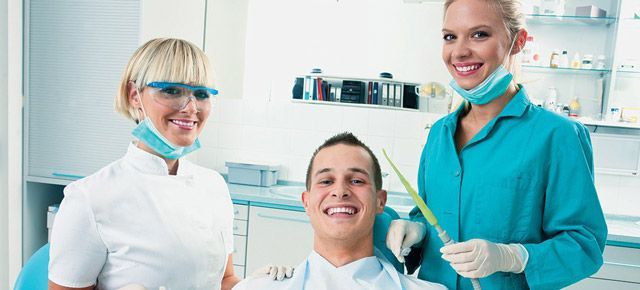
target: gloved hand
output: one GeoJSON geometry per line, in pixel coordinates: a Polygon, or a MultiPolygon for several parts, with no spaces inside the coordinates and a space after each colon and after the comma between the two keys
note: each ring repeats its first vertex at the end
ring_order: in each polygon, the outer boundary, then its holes
{"type": "Polygon", "coordinates": [[[415,222],[399,219],[391,221],[386,239],[386,245],[396,257],[400,263],[404,263],[405,261],[404,257],[408,255],[412,246],[420,242],[424,238],[426,231],[426,226],[419,222],[415,222]]]}
{"type": "Polygon", "coordinates": [[[291,278],[294,271],[294,267],[290,266],[281,266],[267,265],[260,268],[253,272],[251,276],[267,275],[273,280],[277,280],[281,281],[287,278],[291,278]]]}
{"type": "Polygon", "coordinates": [[[443,254],[442,258],[449,262],[452,267],[459,275],[469,278],[482,278],[490,275],[496,272],[508,272],[519,273],[523,271],[528,259],[528,253],[522,244],[506,244],[494,243],[480,239],[473,239],[468,241],[445,246],[439,250],[443,254]]]}

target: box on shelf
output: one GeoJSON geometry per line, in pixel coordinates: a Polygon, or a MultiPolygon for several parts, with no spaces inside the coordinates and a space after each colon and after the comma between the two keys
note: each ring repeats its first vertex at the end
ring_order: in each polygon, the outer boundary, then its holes
{"type": "Polygon", "coordinates": [[[47,221],[48,237],[47,241],[50,242],[51,236],[51,232],[55,218],[57,212],[59,208],[59,204],[54,204],[49,206],[48,205],[47,217],[47,221]]]}
{"type": "Polygon", "coordinates": [[[225,164],[228,168],[228,182],[231,183],[261,186],[270,186],[276,184],[278,177],[279,165],[232,162],[227,161],[225,164]]]}
{"type": "Polygon", "coordinates": [[[580,6],[576,7],[575,16],[594,17],[606,17],[606,11],[597,7],[598,6],[591,5],[587,5],[589,6],[580,6]]]}

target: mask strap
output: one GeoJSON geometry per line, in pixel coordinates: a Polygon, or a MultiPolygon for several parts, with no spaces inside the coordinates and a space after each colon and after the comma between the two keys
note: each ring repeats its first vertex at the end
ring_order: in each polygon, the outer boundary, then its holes
{"type": "MultiPolygon", "coordinates": [[[[144,117],[146,118],[147,115],[145,110],[143,104],[141,96],[142,96],[140,91],[139,90],[139,89],[136,85],[136,90],[138,98],[139,98],[140,104],[144,117]]],[[[144,120],[142,119],[140,120],[138,121],[140,121],[144,120]]]]}
{"type": "MultiPolygon", "coordinates": [[[[518,34],[517,32],[512,42],[506,56],[505,56],[503,60],[503,64],[507,63],[508,60],[511,55],[512,50],[515,45],[515,41],[516,42],[518,38],[518,34]]],[[[509,66],[513,65],[511,64],[513,63],[509,63],[509,66]]],[[[507,68],[508,70],[508,67],[507,68]]]]}

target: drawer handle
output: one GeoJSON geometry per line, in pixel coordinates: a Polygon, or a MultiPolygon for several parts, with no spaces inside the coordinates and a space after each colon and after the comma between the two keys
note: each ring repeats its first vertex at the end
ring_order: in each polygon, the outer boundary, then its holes
{"type": "Polygon", "coordinates": [[[274,216],[272,215],[258,213],[257,216],[260,217],[269,219],[273,219],[280,220],[297,222],[304,223],[310,223],[308,220],[295,218],[287,217],[274,216]]]}
{"type": "Polygon", "coordinates": [[[623,263],[609,262],[605,261],[604,264],[609,265],[616,266],[620,266],[627,267],[636,268],[640,269],[640,265],[636,265],[623,263]]]}

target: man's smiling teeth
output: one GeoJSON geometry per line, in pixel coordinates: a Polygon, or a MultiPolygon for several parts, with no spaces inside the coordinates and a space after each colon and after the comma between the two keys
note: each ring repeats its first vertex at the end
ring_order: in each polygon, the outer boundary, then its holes
{"type": "Polygon", "coordinates": [[[339,207],[335,208],[330,208],[327,210],[327,214],[331,216],[332,215],[338,213],[345,213],[349,215],[351,215],[355,214],[356,210],[354,208],[348,207],[339,207]]]}
{"type": "Polygon", "coordinates": [[[479,68],[481,66],[479,65],[471,65],[469,66],[455,67],[457,71],[464,72],[470,71],[471,70],[475,70],[479,68]]]}
{"type": "Polygon", "coordinates": [[[195,124],[195,122],[191,121],[185,121],[175,120],[171,120],[171,122],[180,126],[193,127],[195,124]]]}

